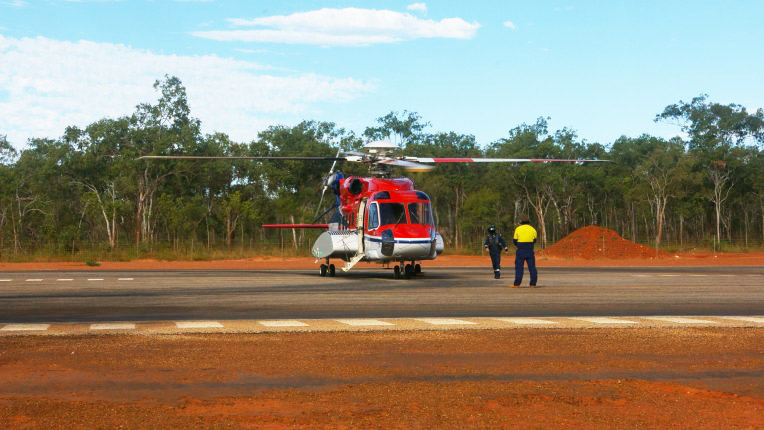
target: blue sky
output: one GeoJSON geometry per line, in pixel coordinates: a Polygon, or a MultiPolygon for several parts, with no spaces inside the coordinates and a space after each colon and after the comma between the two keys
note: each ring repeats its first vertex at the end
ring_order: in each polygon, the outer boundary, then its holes
{"type": "Polygon", "coordinates": [[[179,76],[187,87],[193,113],[202,120],[205,132],[220,131],[246,142],[270,124],[293,125],[304,119],[328,120],[359,133],[389,111],[414,110],[433,125],[429,130],[472,134],[484,145],[506,136],[511,127],[549,115],[551,128],[571,127],[585,140],[607,144],[621,135],[634,136],[646,133],[669,137],[680,133],[675,125],[653,123],[653,118],[667,105],[708,92],[712,101],[741,104],[752,110],[764,107],[764,2],[758,1],[532,1],[419,2],[407,1],[223,1],[0,0],[0,132],[20,148],[28,137],[57,137],[67,125],[84,126],[98,119],[129,114],[138,103],[156,99],[150,84],[167,73],[179,76]]]}

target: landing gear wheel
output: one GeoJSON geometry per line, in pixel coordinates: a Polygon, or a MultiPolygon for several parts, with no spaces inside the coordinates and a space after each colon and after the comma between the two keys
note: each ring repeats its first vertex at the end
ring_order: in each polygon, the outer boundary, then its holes
{"type": "Polygon", "coordinates": [[[406,264],[404,269],[404,273],[407,278],[411,276],[412,275],[414,270],[412,265],[410,264],[406,264]]]}
{"type": "Polygon", "coordinates": [[[324,264],[321,264],[320,267],[320,275],[321,277],[325,277],[327,274],[328,267],[324,264]]]}
{"type": "Polygon", "coordinates": [[[417,264],[414,265],[414,273],[417,274],[421,274],[422,271],[421,266],[421,265],[417,263],[417,264]]]}
{"type": "Polygon", "coordinates": [[[334,277],[336,272],[336,269],[334,264],[330,264],[328,267],[328,274],[330,277],[334,277]]]}
{"type": "Polygon", "coordinates": [[[401,275],[401,271],[400,266],[396,265],[393,269],[394,269],[394,279],[400,279],[401,275]]]}

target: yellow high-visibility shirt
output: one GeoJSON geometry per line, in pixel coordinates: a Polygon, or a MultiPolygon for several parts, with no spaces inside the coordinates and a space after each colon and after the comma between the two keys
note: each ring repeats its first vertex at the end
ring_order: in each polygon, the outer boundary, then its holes
{"type": "Polygon", "coordinates": [[[525,224],[518,226],[515,230],[513,239],[518,241],[520,243],[532,243],[537,237],[537,231],[531,225],[525,224]]]}

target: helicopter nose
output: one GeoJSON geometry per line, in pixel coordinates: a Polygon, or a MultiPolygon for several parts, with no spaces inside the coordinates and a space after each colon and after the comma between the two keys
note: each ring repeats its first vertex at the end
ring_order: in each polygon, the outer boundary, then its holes
{"type": "Polygon", "coordinates": [[[430,239],[433,235],[433,226],[413,224],[401,224],[393,227],[392,232],[396,239],[430,239]]]}

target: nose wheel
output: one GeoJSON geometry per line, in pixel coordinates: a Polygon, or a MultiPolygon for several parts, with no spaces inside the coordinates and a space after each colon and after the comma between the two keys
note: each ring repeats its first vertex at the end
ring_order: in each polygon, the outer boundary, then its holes
{"type": "Polygon", "coordinates": [[[402,263],[393,267],[395,279],[405,278],[409,278],[422,273],[421,265],[417,263],[413,262],[411,263],[402,263]]]}
{"type": "Polygon", "coordinates": [[[319,272],[320,276],[323,277],[329,276],[330,277],[334,277],[336,273],[336,269],[334,264],[321,264],[319,272]]]}

